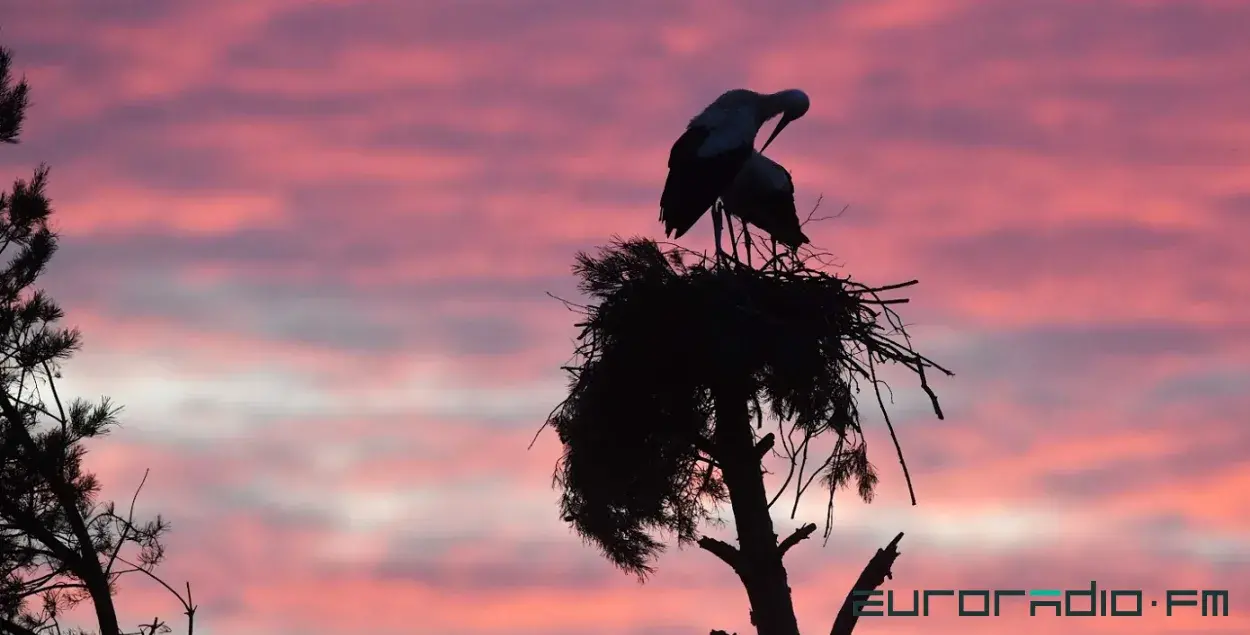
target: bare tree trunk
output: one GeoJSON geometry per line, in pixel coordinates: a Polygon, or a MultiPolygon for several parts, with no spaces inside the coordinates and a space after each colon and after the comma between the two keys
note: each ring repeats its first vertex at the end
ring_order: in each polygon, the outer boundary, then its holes
{"type": "Polygon", "coordinates": [[[714,395],[716,422],[714,443],[716,460],[721,466],[723,480],[728,490],[738,535],[739,551],[737,571],[746,589],[751,607],[751,620],[759,635],[795,635],[799,633],[786,573],[770,517],[760,458],[755,446],[745,392],[731,389],[720,389],[714,395]]]}

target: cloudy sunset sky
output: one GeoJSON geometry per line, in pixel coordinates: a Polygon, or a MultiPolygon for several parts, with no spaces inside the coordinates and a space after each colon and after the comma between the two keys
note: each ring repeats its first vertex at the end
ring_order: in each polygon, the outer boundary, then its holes
{"type": "MultiPolygon", "coordinates": [[[[43,283],[84,333],[85,349],[67,366],[63,392],[124,403],[123,427],[93,446],[86,463],[121,500],[152,470],[138,508],[173,522],[164,574],[174,585],[190,579],[200,606],[196,635],[703,635],[713,628],[751,634],[745,594],[727,567],[700,549],[669,550],[645,586],[615,569],[560,522],[550,476],[561,447],[550,430],[525,449],[549,410],[563,398],[576,317],[545,292],[576,300],[571,258],[617,234],[659,237],[658,202],[669,148],[691,116],[728,87],[807,90],[813,107],[768,149],[794,173],[800,207],[848,211],[806,231],[859,281],[884,284],[919,278],[903,311],[918,349],[958,374],[934,382],[947,414],[938,422],[912,382],[895,383],[894,419],[920,501],[914,508],[872,402],[862,408],[882,486],[871,506],[842,497],[830,542],[804,541],[788,559],[803,632],[826,633],[847,589],[876,549],[906,531],[890,589],[1123,588],[1162,600],[1164,589],[1229,589],[1229,617],[1165,616],[1161,605],[1140,618],[1029,618],[1024,606],[1005,617],[863,618],[856,635],[1250,633],[1250,77],[1250,2],[1184,0],[633,0],[0,0],[0,39],[32,86],[32,103],[20,145],[0,148],[0,187],[48,161],[61,249],[43,283]]],[[[177,605],[158,587],[136,578],[124,583],[118,603],[128,627],[160,614],[180,626],[177,605]]],[[[779,534],[824,515],[816,497],[793,519],[777,510],[779,534]]],[[[711,245],[706,219],[681,242],[695,249],[711,245]]]]}

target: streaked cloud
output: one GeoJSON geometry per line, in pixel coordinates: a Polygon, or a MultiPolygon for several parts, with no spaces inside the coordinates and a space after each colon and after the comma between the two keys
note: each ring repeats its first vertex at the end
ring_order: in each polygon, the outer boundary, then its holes
{"type": "MultiPolygon", "coordinates": [[[[857,279],[883,283],[920,278],[904,314],[920,348],[958,373],[936,381],[948,418],[939,423],[906,373],[891,373],[895,422],[921,502],[912,508],[871,394],[863,406],[882,489],[872,506],[839,497],[829,546],[808,540],[790,566],[804,629],[826,628],[861,565],[899,530],[907,532],[891,589],[1077,587],[1231,589],[1229,618],[1054,619],[884,618],[863,627],[875,633],[1243,633],[1250,522],[1250,437],[1242,430],[1249,386],[1245,231],[1250,225],[1247,9],[1235,2],[920,2],[658,2],[245,0],[95,3],[47,0],[9,18],[2,35],[34,92],[23,144],[0,151],[0,179],[22,177],[47,160],[63,245],[45,282],[86,335],[86,350],[67,367],[65,391],[86,397],[107,394],[126,406],[123,427],[88,455],[113,497],[124,498],[151,467],[140,506],[174,521],[167,575],[195,584],[202,633],[653,634],[749,630],[745,594],[719,562],[696,549],[670,550],[647,586],[616,572],[559,521],[549,478],[561,448],[549,431],[526,449],[547,412],[561,399],[576,317],[546,293],[576,301],[571,256],[617,235],[658,235],[654,209],[671,141],[694,111],[728,86],[804,87],[814,108],[771,147],[795,175],[800,208],[822,204],[808,233],[857,279]]],[[[175,614],[162,589],[131,581],[120,595],[126,615],[175,614]]],[[[797,511],[775,510],[779,532],[824,516],[824,502],[812,496],[797,511]]],[[[702,224],[682,244],[711,247],[702,224]]]]}

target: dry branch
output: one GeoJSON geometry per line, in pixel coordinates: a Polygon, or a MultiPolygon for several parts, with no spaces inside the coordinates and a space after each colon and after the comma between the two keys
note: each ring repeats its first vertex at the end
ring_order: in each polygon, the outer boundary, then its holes
{"type": "Polygon", "coordinates": [[[778,547],[780,554],[784,556],[787,551],[799,542],[808,538],[813,534],[818,527],[815,523],[809,523],[797,529],[780,543],[778,547]]]}
{"type": "Polygon", "coordinates": [[[886,547],[878,550],[865,567],[846,598],[836,617],[831,630],[831,635],[850,635],[858,622],[859,616],[855,614],[854,608],[857,592],[865,592],[875,590],[881,586],[887,578],[893,578],[891,569],[900,552],[896,549],[904,534],[901,531],[886,547]]]}
{"type": "Polygon", "coordinates": [[[737,549],[729,544],[719,540],[705,536],[700,538],[697,543],[699,547],[711,553],[716,556],[737,572],[739,565],[738,563],[739,553],[737,549]]]}

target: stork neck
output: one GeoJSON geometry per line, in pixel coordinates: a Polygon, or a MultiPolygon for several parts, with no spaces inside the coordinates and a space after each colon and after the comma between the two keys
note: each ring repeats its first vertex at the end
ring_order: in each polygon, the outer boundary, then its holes
{"type": "Polygon", "coordinates": [[[758,114],[760,118],[760,125],[778,115],[782,115],[788,119],[795,119],[803,113],[793,101],[788,94],[783,92],[769,95],[762,101],[758,114]]]}
{"type": "Polygon", "coordinates": [[[760,107],[757,110],[757,115],[758,125],[762,125],[770,119],[784,112],[785,108],[784,105],[776,94],[764,96],[760,103],[760,107]]]}

